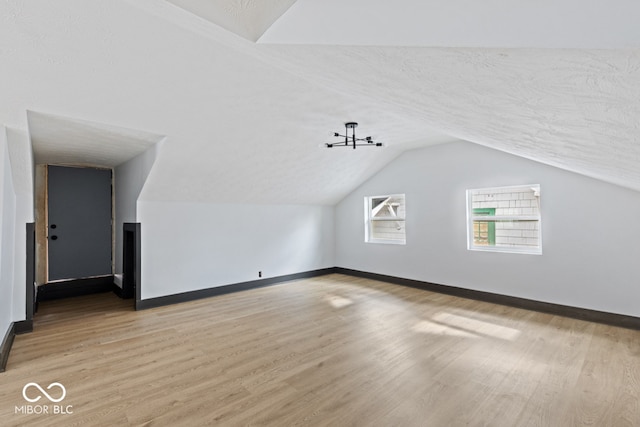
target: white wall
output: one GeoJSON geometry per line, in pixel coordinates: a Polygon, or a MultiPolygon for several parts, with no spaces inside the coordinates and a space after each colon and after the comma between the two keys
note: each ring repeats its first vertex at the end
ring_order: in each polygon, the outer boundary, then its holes
{"type": "Polygon", "coordinates": [[[15,208],[16,208],[16,200],[11,173],[11,167],[5,128],[0,126],[0,241],[0,337],[4,335],[13,319],[14,265],[15,208]]]}
{"type": "Polygon", "coordinates": [[[26,316],[26,223],[33,222],[33,159],[30,141],[26,134],[15,130],[0,127],[0,309],[0,334],[4,334],[11,322],[25,320],[26,316]]]}
{"type": "Polygon", "coordinates": [[[338,204],[336,208],[336,266],[388,275],[621,314],[640,316],[640,288],[637,284],[640,276],[640,220],[640,193],[473,144],[460,141],[406,152],[338,204]],[[510,254],[467,250],[465,189],[517,185],[522,184],[541,184],[542,255],[510,254]],[[363,200],[366,195],[406,193],[406,246],[364,243],[363,200]]]}
{"type": "Polygon", "coordinates": [[[140,201],[138,205],[138,218],[141,223],[142,247],[142,299],[254,280],[258,280],[258,271],[263,271],[263,278],[273,277],[332,267],[334,266],[334,208],[321,206],[220,204],[140,201]]]}
{"type": "Polygon", "coordinates": [[[15,218],[13,260],[14,265],[13,288],[13,321],[25,320],[26,316],[26,224],[34,221],[34,166],[32,148],[29,136],[25,133],[11,128],[7,128],[7,141],[13,188],[15,196],[15,218]]]}
{"type": "Polygon", "coordinates": [[[140,194],[157,156],[161,146],[161,142],[151,147],[143,153],[128,161],[118,166],[114,170],[114,177],[116,240],[114,256],[115,258],[115,264],[116,284],[121,285],[118,280],[119,276],[123,271],[123,223],[128,222],[137,222],[137,201],[140,194]]]}

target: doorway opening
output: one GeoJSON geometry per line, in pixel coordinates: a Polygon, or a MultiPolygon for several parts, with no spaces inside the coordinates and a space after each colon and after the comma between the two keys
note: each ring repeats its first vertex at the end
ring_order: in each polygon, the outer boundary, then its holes
{"type": "MultiPolygon", "coordinates": [[[[35,280],[27,282],[28,291],[36,289],[35,302],[49,291],[58,287],[67,292],[78,292],[72,289],[72,284],[75,280],[81,289],[94,291],[103,290],[114,291],[118,296],[127,295],[139,296],[141,285],[139,267],[133,269],[138,278],[132,281],[125,278],[123,257],[124,247],[123,222],[137,222],[137,201],[159,154],[166,135],[151,133],[142,129],[129,128],[103,122],[87,120],[31,110],[27,110],[28,132],[33,150],[35,214],[35,280]],[[82,273],[80,279],[63,277],[56,280],[50,272],[48,248],[50,244],[63,242],[67,235],[59,222],[50,222],[47,216],[48,188],[47,180],[49,165],[54,165],[72,168],[105,169],[111,171],[112,177],[110,224],[111,239],[110,254],[110,267],[107,271],[82,273]],[[54,235],[58,237],[55,241],[48,238],[54,235]],[[52,224],[56,225],[56,229],[49,229],[52,224]],[[130,283],[133,289],[127,288],[130,283]],[[96,280],[101,283],[96,286],[96,280]]],[[[140,257],[139,248],[136,257],[140,257]]]]}

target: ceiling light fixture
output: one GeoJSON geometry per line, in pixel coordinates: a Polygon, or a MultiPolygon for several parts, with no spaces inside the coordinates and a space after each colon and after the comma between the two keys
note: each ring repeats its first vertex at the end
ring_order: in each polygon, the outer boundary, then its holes
{"type": "Polygon", "coordinates": [[[359,124],[356,122],[345,122],[345,133],[346,134],[342,135],[336,132],[332,135],[335,137],[344,138],[344,142],[332,143],[326,143],[326,148],[341,147],[351,147],[354,149],[358,146],[371,146],[382,147],[383,145],[382,143],[373,141],[371,135],[364,138],[357,138],[355,133],[355,129],[359,124]]]}

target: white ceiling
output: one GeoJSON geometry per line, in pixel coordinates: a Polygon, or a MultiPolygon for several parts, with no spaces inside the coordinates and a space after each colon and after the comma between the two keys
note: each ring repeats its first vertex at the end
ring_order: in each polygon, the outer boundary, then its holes
{"type": "Polygon", "coordinates": [[[31,140],[35,156],[34,161],[40,164],[47,163],[61,165],[69,164],[91,166],[115,167],[141,154],[153,145],[162,141],[165,137],[141,131],[63,117],[31,111],[27,111],[27,117],[31,140]]]}
{"type": "Polygon", "coordinates": [[[164,134],[165,142],[141,197],[148,200],[168,200],[308,204],[334,204],[404,150],[460,138],[639,190],[640,78],[639,31],[632,21],[639,6],[629,1],[516,2],[504,0],[473,2],[400,1],[396,2],[345,0],[252,1],[156,0],[61,0],[56,2],[8,0],[0,5],[0,124],[31,131],[37,161],[51,162],[67,150],[79,156],[102,145],[150,143],[164,134]],[[375,136],[386,143],[385,149],[330,150],[322,148],[332,131],[343,131],[344,121],[359,121],[358,134],[375,136]]]}
{"type": "Polygon", "coordinates": [[[263,43],[386,46],[505,48],[634,48],[640,46],[640,27],[637,23],[640,15],[640,2],[633,0],[503,0],[397,0],[393,1],[351,0],[298,0],[289,10],[266,31],[259,41],[263,43]]]}

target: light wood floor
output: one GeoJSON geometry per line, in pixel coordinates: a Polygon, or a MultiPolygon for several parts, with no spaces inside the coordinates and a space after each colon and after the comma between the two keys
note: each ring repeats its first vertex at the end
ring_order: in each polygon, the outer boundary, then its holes
{"type": "MultiPolygon", "coordinates": [[[[640,426],[640,332],[480,302],[341,275],[331,275],[139,312],[132,311],[132,301],[122,301],[111,293],[42,303],[36,316],[34,333],[16,337],[5,373],[0,374],[0,425],[86,425],[95,426],[140,425],[174,426],[178,425],[353,426],[640,426]],[[56,381],[66,386],[67,394],[61,405],[72,405],[72,415],[15,415],[15,407],[26,404],[21,389],[31,381],[45,387],[56,381]]],[[[39,392],[31,387],[27,395],[37,396],[39,392]]],[[[53,405],[44,396],[38,404],[53,405]]]]}

